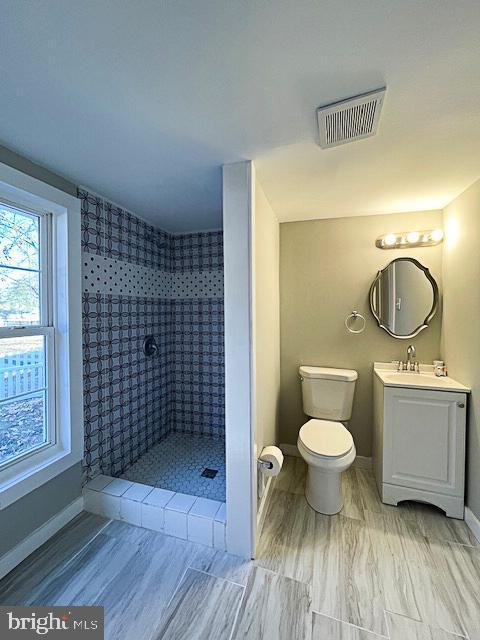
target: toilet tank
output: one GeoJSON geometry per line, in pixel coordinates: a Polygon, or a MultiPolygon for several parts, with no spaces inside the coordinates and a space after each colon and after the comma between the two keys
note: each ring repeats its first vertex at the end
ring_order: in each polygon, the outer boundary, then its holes
{"type": "Polygon", "coordinates": [[[357,372],[353,370],[306,366],[300,366],[299,372],[302,383],[303,410],[306,415],[314,418],[337,421],[348,421],[351,417],[355,387],[358,376],[357,372]]]}

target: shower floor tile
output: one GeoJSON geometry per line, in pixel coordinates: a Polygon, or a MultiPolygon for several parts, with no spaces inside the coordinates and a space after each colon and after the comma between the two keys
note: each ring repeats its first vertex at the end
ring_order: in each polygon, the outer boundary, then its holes
{"type": "Polygon", "coordinates": [[[123,473],[122,478],[130,481],[188,494],[220,501],[225,501],[225,443],[223,438],[180,433],[171,433],[153,447],[135,463],[123,473]],[[213,479],[201,475],[206,468],[219,471],[213,479]]]}

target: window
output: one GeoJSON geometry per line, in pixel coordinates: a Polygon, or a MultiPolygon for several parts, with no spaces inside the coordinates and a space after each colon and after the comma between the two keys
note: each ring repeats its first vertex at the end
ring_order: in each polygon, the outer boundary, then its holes
{"type": "Polygon", "coordinates": [[[55,403],[54,344],[55,330],[53,326],[51,259],[51,216],[22,209],[0,201],[0,469],[40,449],[55,443],[55,403]]]}
{"type": "Polygon", "coordinates": [[[80,203],[77,198],[0,163],[0,511],[9,505],[80,461],[83,455],[83,420],[82,371],[80,203]]]}

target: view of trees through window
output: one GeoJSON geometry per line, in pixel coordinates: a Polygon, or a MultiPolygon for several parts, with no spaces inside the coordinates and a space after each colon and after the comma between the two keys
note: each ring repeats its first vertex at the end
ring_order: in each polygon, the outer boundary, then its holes
{"type": "Polygon", "coordinates": [[[23,324],[39,324],[39,271],[40,267],[39,260],[40,256],[39,247],[39,216],[30,215],[9,208],[0,206],[0,325],[7,326],[23,324]]]}

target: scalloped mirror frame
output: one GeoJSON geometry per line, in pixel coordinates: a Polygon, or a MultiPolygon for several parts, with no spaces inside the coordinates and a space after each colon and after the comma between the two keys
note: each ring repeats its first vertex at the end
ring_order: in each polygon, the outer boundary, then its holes
{"type": "Polygon", "coordinates": [[[422,330],[426,329],[437,311],[439,298],[439,291],[437,283],[435,279],[430,272],[430,270],[414,258],[406,257],[399,257],[389,262],[383,269],[378,271],[377,275],[370,288],[369,297],[370,309],[379,327],[386,331],[391,337],[404,340],[412,338],[419,334],[422,330]],[[392,332],[389,327],[383,324],[380,319],[374,308],[374,294],[375,286],[379,280],[383,272],[387,270],[391,264],[403,261],[407,261],[411,262],[421,270],[429,281],[432,287],[433,295],[433,302],[431,310],[423,321],[409,335],[399,335],[392,332]]]}

